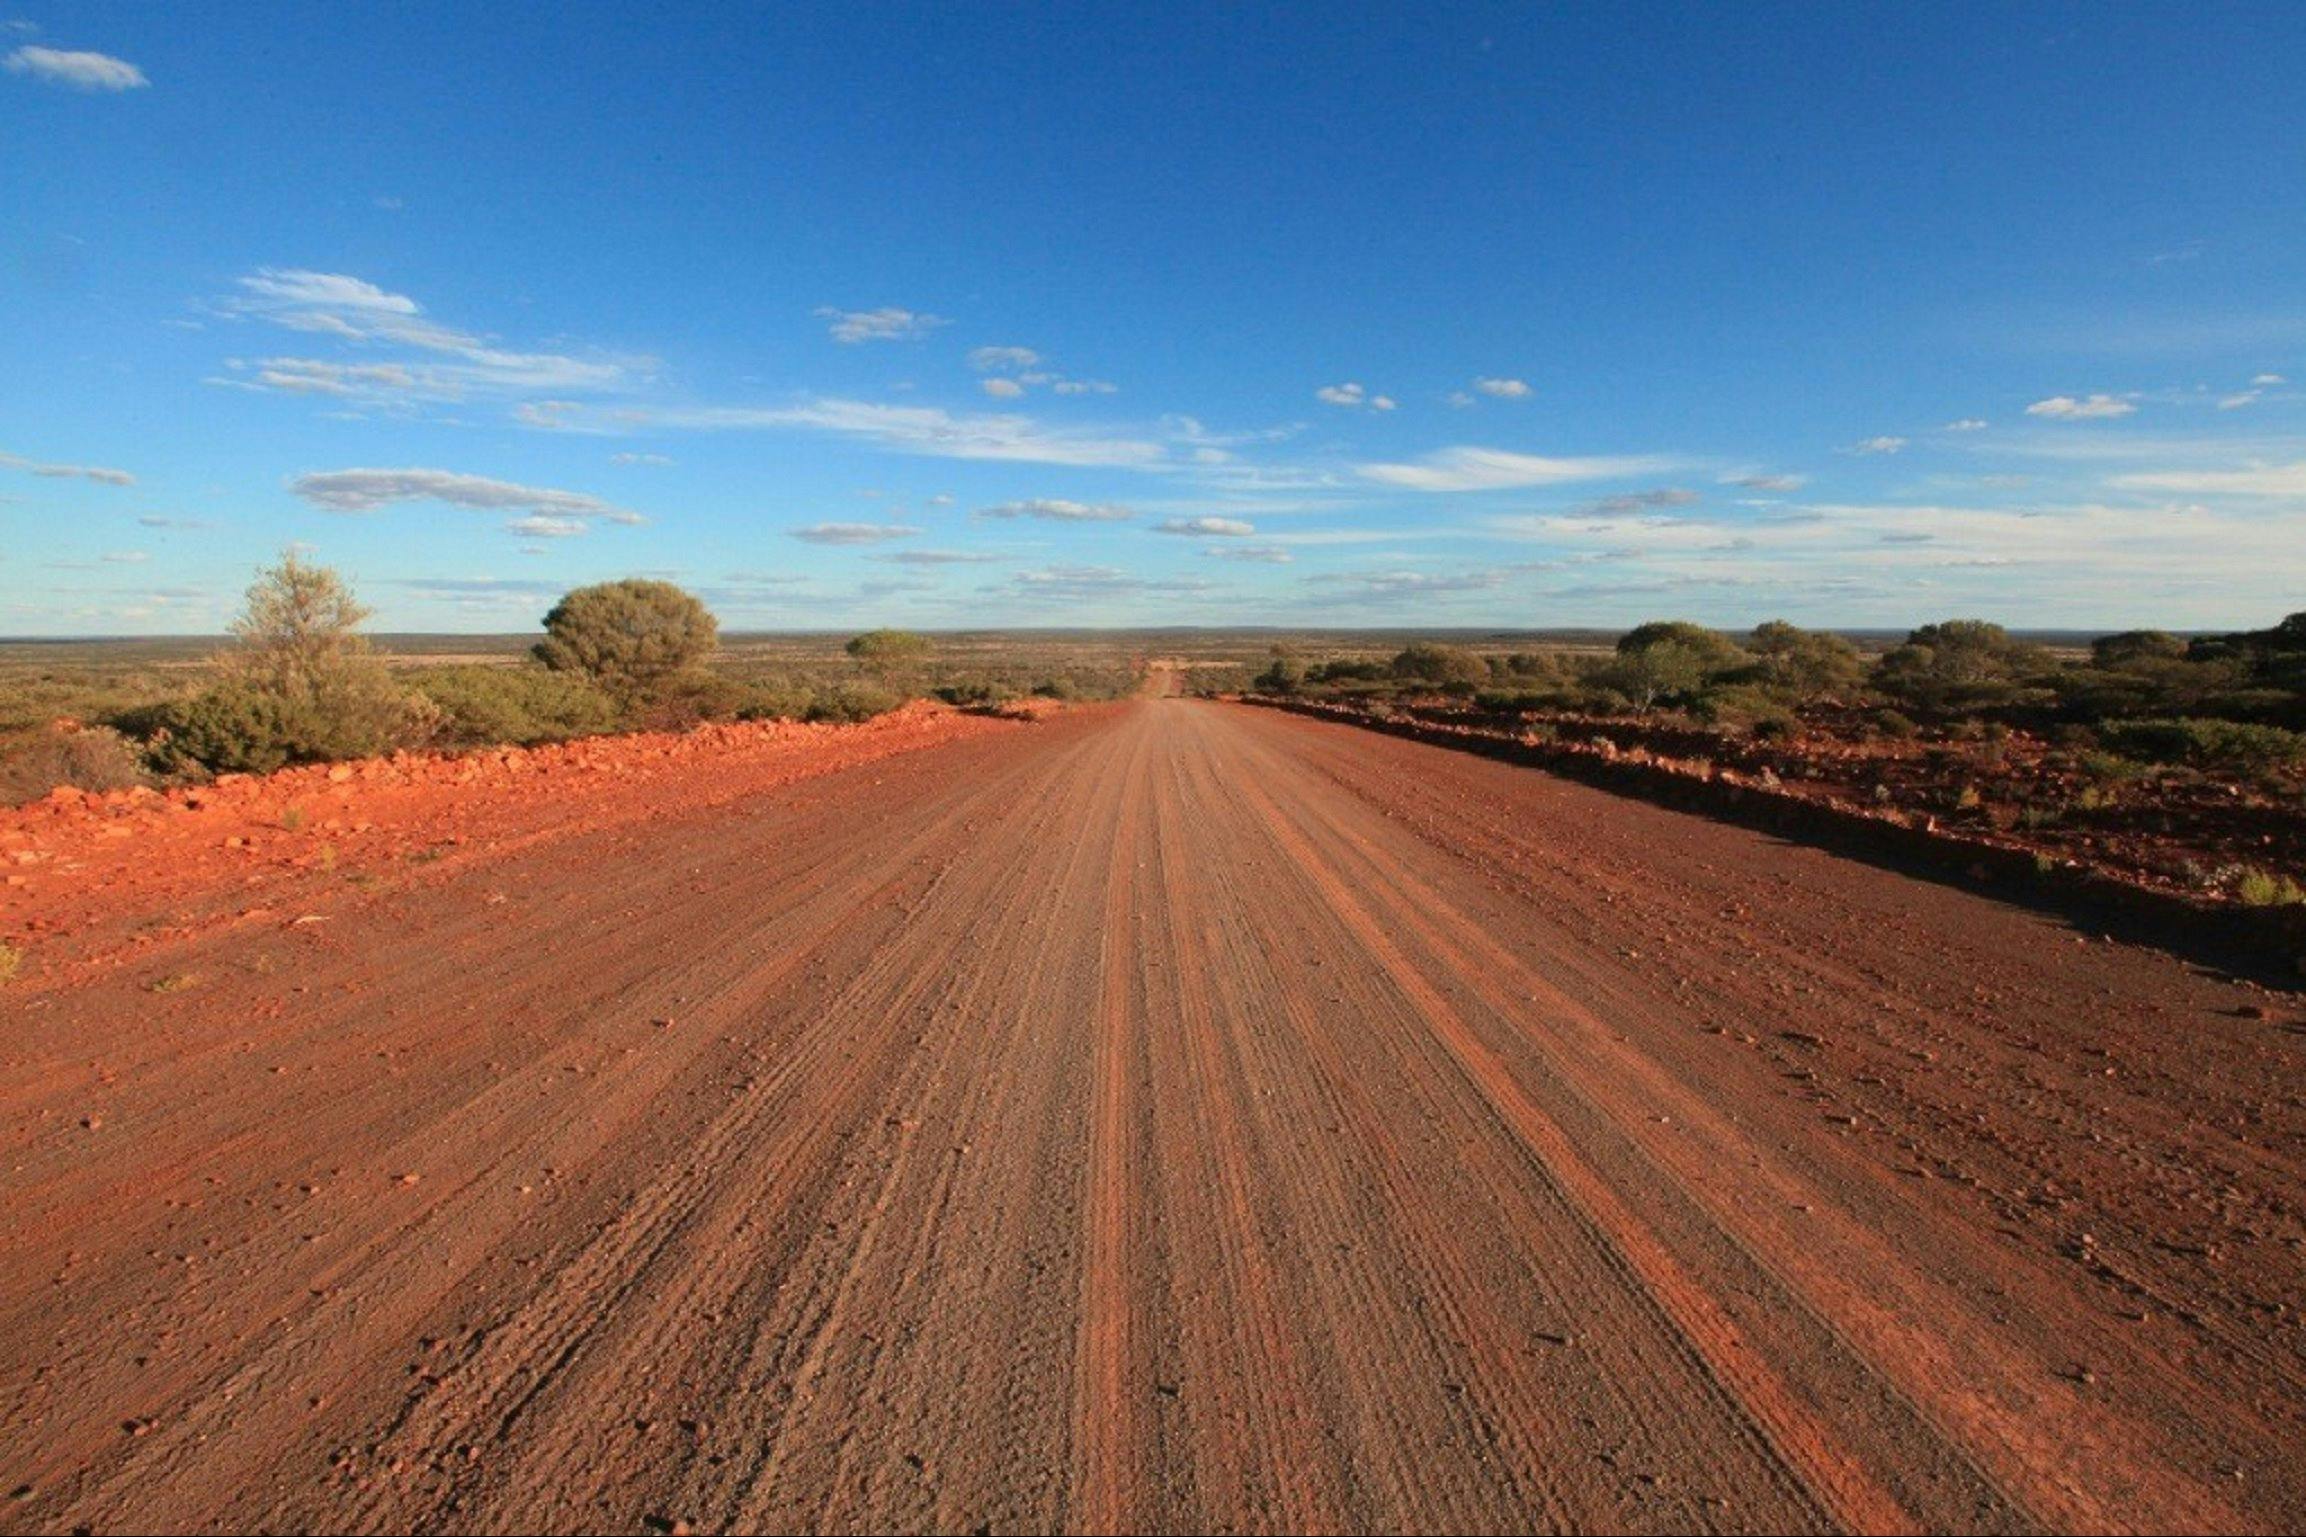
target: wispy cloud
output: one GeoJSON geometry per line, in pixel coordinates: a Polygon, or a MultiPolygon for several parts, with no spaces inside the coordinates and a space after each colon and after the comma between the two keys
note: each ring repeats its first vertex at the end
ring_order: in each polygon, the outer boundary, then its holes
{"type": "Polygon", "coordinates": [[[1289,564],[1296,558],[1287,547],[1277,544],[1243,545],[1212,544],[1201,551],[1206,556],[1259,564],[1289,564]]]}
{"type": "Polygon", "coordinates": [[[1315,398],[1323,403],[1346,408],[1366,407],[1380,412],[1394,410],[1397,404],[1390,396],[1369,393],[1359,382],[1350,382],[1322,387],[1315,391],[1315,398]]]}
{"type": "Polygon", "coordinates": [[[1133,509],[1115,504],[1092,504],[1072,500],[1043,498],[1009,502],[977,509],[977,517],[996,519],[1031,519],[1062,522],[1114,522],[1129,521],[1137,515],[1133,509]]]}
{"type": "Polygon", "coordinates": [[[35,461],[15,454],[0,452],[0,468],[18,470],[48,478],[78,478],[101,484],[122,487],[135,485],[136,477],[128,471],[111,468],[63,463],[35,461]]]}
{"type": "MultiPolygon", "coordinates": [[[[415,299],[350,275],[289,268],[264,268],[237,281],[237,292],[217,307],[230,318],[260,321],[307,335],[324,336],[351,347],[401,347],[411,355],[383,362],[291,357],[226,360],[226,372],[209,382],[245,389],[346,398],[370,404],[404,405],[414,400],[455,401],[478,395],[561,395],[619,390],[639,384],[654,368],[653,360],[505,350],[481,336],[432,321],[415,299]]],[[[565,417],[547,416],[541,425],[566,426],[565,417]]]]}
{"type": "Polygon", "coordinates": [[[1506,399],[1520,399],[1529,397],[1533,392],[1532,387],[1519,378],[1503,377],[1480,377],[1473,381],[1475,389],[1492,397],[1506,399]]]}
{"type": "Polygon", "coordinates": [[[1697,492],[1679,487],[1663,487],[1648,491],[1620,494],[1598,499],[1583,506],[1580,511],[1588,515],[1604,516],[1619,515],[1650,510],[1684,507],[1699,503],[1703,499],[1697,492]]]}
{"type": "Polygon", "coordinates": [[[948,322],[939,317],[892,306],[860,311],[848,311],[825,305],[813,313],[830,321],[829,334],[844,345],[874,341],[920,340],[948,322]]]}
{"type": "Polygon", "coordinates": [[[980,372],[1017,371],[1032,369],[1042,361],[1040,354],[1032,349],[1019,346],[982,346],[969,351],[967,358],[970,367],[980,372]]]}
{"type": "Polygon", "coordinates": [[[898,406],[816,396],[797,405],[780,407],[718,407],[621,413],[620,419],[630,424],[696,430],[799,429],[814,430],[876,443],[900,452],[933,457],[1095,467],[1146,469],[1161,468],[1169,456],[1162,443],[1049,426],[1027,415],[1004,413],[954,413],[931,407],[898,406]]]}
{"type": "Polygon", "coordinates": [[[1973,417],[1953,420],[1945,424],[1941,431],[1959,433],[1966,433],[1987,430],[1990,424],[1987,420],[1973,417]]]}
{"type": "Polygon", "coordinates": [[[2306,498],[2306,459],[2286,465],[2266,465],[2243,470],[2196,470],[2119,474],[2109,478],[2108,484],[2116,489],[2197,496],[2287,497],[2306,498]]]}
{"type": "Polygon", "coordinates": [[[1546,457],[1471,446],[1457,446],[1438,451],[1415,463],[1375,463],[1356,466],[1361,476],[1380,483],[1425,492],[1460,492],[1526,488],[1594,480],[1619,479],[1676,469],[1680,461],[1662,456],[1586,457],[1546,457]]]}
{"type": "Polygon", "coordinates": [[[905,525],[852,522],[824,522],[789,530],[790,537],[807,543],[835,546],[860,546],[917,536],[923,531],[919,528],[905,525]]]}
{"type": "Polygon", "coordinates": [[[1055,565],[1015,573],[1005,588],[1013,597],[1040,602],[1103,600],[1146,594],[1190,595],[1208,591],[1210,584],[1193,578],[1146,579],[1113,567],[1092,565],[1055,565]]]}
{"type": "Polygon", "coordinates": [[[1362,600],[1375,602],[1398,601],[1495,590],[1505,584],[1509,573],[1496,569],[1476,569],[1445,573],[1405,570],[1329,574],[1310,578],[1312,582],[1349,588],[1362,600]]]}
{"type": "Polygon", "coordinates": [[[874,561],[918,567],[938,567],[973,564],[995,564],[1010,558],[996,553],[927,549],[918,549],[870,554],[866,558],[874,561]]]}
{"type": "Polygon", "coordinates": [[[2131,400],[2103,393],[2096,393],[2080,398],[2063,395],[2055,396],[2034,402],[2025,408],[2026,415],[2057,420],[2079,420],[2117,418],[2133,414],[2137,408],[2131,400]]]}
{"type": "Polygon", "coordinates": [[[357,468],[300,475],[287,483],[294,494],[313,505],[332,512],[365,514],[397,503],[431,501],[478,511],[522,512],[528,515],[508,522],[507,529],[524,537],[565,537],[584,532],[592,519],[633,525],[643,521],[639,514],[580,492],[531,486],[469,474],[426,468],[382,469],[357,468]]]}
{"type": "Polygon", "coordinates": [[[1243,520],[1212,516],[1170,518],[1154,525],[1152,532],[1164,534],[1194,537],[1243,537],[1255,534],[1255,525],[1243,520]]]}
{"type": "Polygon", "coordinates": [[[59,50],[37,46],[22,46],[6,56],[5,67],[9,72],[84,91],[121,92],[148,87],[150,82],[141,69],[132,63],[100,52],[59,50]]]}
{"type": "Polygon", "coordinates": [[[1802,488],[1808,480],[1804,475],[1753,473],[1725,477],[1720,483],[1751,490],[1778,493],[1792,492],[1802,488]]]}
{"type": "Polygon", "coordinates": [[[1850,452],[1860,455],[1894,455],[1906,448],[1909,440],[1905,437],[1892,435],[1878,435],[1860,441],[1851,446],[1850,452]]]}

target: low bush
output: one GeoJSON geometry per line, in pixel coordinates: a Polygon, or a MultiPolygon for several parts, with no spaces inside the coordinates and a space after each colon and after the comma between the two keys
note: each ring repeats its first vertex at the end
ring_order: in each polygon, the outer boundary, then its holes
{"type": "Polygon", "coordinates": [[[2103,745],[2118,754],[2151,762],[2257,771],[2292,768],[2306,762],[2306,734],[2277,727],[2224,720],[2179,718],[2109,722],[2098,730],[2103,745]]]}
{"type": "Polygon", "coordinates": [[[439,712],[433,744],[454,749],[553,742],[614,731],[623,721],[617,702],[578,675],[527,666],[468,666],[422,670],[409,681],[439,712]]]}
{"type": "Polygon", "coordinates": [[[814,723],[860,723],[897,709],[905,702],[901,696],[887,690],[861,685],[840,685],[817,692],[806,707],[802,719],[814,723]]]}
{"type": "Polygon", "coordinates": [[[2235,886],[2235,896],[2243,905],[2255,907],[2286,906],[2306,904],[2306,890],[2295,879],[2249,868],[2242,873],[2235,886]]]}
{"type": "Polygon", "coordinates": [[[1013,694],[1006,686],[980,679],[943,685],[934,691],[936,697],[957,708],[976,710],[989,710],[998,709],[1012,701],[1013,694]]]}
{"type": "Polygon", "coordinates": [[[0,805],[20,805],[40,798],[60,787],[100,792],[131,788],[149,781],[140,750],[126,737],[114,729],[99,727],[52,727],[22,735],[0,747],[0,805]]]}

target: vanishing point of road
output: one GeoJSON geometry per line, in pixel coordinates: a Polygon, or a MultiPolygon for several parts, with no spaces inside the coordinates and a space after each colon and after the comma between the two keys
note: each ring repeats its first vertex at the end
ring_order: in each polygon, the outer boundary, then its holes
{"type": "Polygon", "coordinates": [[[206,986],[161,1003],[125,976],[68,988],[8,1020],[0,1098],[0,1527],[25,1530],[764,1530],[2295,1529],[2306,1516],[2305,1039],[2218,976],[1985,898],[1481,759],[1241,705],[1144,698],[847,769],[727,805],[548,839],[337,916],[311,944],[252,927],[210,940],[206,986]]]}

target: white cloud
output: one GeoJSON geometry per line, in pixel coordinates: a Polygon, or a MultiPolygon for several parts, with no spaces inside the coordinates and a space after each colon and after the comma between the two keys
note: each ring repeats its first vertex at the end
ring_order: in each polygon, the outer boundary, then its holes
{"type": "Polygon", "coordinates": [[[562,538],[580,535],[586,531],[587,525],[582,519],[541,514],[532,514],[506,523],[508,530],[523,537],[542,538],[562,538]]]}
{"type": "Polygon", "coordinates": [[[1472,395],[1464,391],[1452,391],[1446,398],[1446,402],[1454,408],[1461,409],[1470,408],[1477,403],[1472,395]]]}
{"type": "Polygon", "coordinates": [[[1696,504],[1702,500],[1698,493],[1680,487],[1662,487],[1650,491],[1621,494],[1599,499],[1585,505],[1579,510],[1588,515],[1611,516],[1649,510],[1684,507],[1696,504]]]}
{"type": "Polygon", "coordinates": [[[352,310],[413,317],[421,313],[421,307],[408,296],[391,293],[372,283],[347,275],[323,273],[302,269],[259,268],[255,274],[237,280],[246,297],[240,308],[285,318],[282,323],[294,325],[299,317],[309,321],[301,329],[330,329],[333,323],[318,312],[352,310]]]}
{"type": "Polygon", "coordinates": [[[19,47],[6,58],[5,68],[10,72],[86,91],[120,92],[147,87],[151,83],[135,64],[98,52],[57,50],[38,46],[19,47]]]}
{"type": "Polygon", "coordinates": [[[2288,382],[2284,376],[2270,372],[2256,375],[2250,380],[2251,386],[2264,387],[2281,386],[2288,382]]]}
{"type": "Polygon", "coordinates": [[[1207,556],[1261,564],[1291,564],[1295,557],[1288,548],[1275,544],[1238,546],[1218,544],[1207,547],[1201,552],[1207,556]]]}
{"type": "Polygon", "coordinates": [[[1522,488],[1627,477],[1663,471],[1676,467],[1675,460],[1654,456],[1561,458],[1534,456],[1481,447],[1461,446],[1440,450],[1413,464],[1380,463],[1357,465],[1358,474],[1381,483],[1427,492],[1457,492],[1522,488]]]}
{"type": "Polygon", "coordinates": [[[1153,532],[1176,535],[1219,537],[1241,537],[1255,534],[1253,523],[1237,519],[1209,516],[1189,518],[1171,518],[1154,525],[1153,532]]]}
{"type": "Polygon", "coordinates": [[[969,367],[981,372],[1011,371],[1032,369],[1042,361],[1040,354],[1032,349],[1018,346],[982,346],[972,350],[967,356],[969,367]]]}
{"type": "Polygon", "coordinates": [[[1396,403],[1389,397],[1381,395],[1371,396],[1359,382],[1348,382],[1316,389],[1315,397],[1322,402],[1339,407],[1358,408],[1365,405],[1378,410],[1392,410],[1396,403]]]}
{"type": "Polygon", "coordinates": [[[621,452],[611,456],[611,463],[626,466],[641,466],[662,467],[671,466],[677,462],[671,458],[661,454],[641,452],[621,452]]]}
{"type": "Polygon", "coordinates": [[[0,452],[0,468],[13,469],[48,478],[78,478],[101,484],[123,487],[134,485],[137,477],[127,471],[104,467],[34,461],[15,454],[0,452]]]}
{"type": "Polygon", "coordinates": [[[435,501],[474,510],[523,512],[529,515],[509,522],[506,527],[521,537],[565,538],[584,532],[589,518],[628,524],[640,522],[639,515],[583,493],[531,486],[438,469],[360,469],[300,475],[288,483],[290,490],[305,501],[332,512],[366,513],[400,502],[435,501]]]}
{"type": "Polygon", "coordinates": [[[1947,423],[1941,430],[1949,432],[1965,433],[1986,430],[1990,424],[1985,419],[1973,418],[1962,418],[1947,423]]]}
{"type": "Polygon", "coordinates": [[[2262,391],[2256,389],[2252,389],[2225,396],[2217,401],[2217,408],[2221,410],[2231,410],[2243,408],[2253,404],[2261,398],[2262,391]]]}
{"type": "Polygon", "coordinates": [[[978,509],[977,517],[1008,520],[1024,518],[1064,522],[1115,522],[1132,520],[1137,514],[1127,507],[1111,504],[1090,504],[1064,499],[1032,499],[1006,503],[978,509]]]}
{"type": "Polygon", "coordinates": [[[1140,469],[1161,468],[1168,455],[1159,443],[1056,429],[1017,414],[956,414],[929,407],[894,406],[819,396],[798,406],[767,408],[710,408],[626,415],[630,423],[699,430],[813,429],[870,441],[902,452],[943,458],[1140,469]]]}
{"type": "Polygon", "coordinates": [[[2110,477],[2108,484],[2118,489],[2187,495],[2225,495],[2255,497],[2306,497],[2306,460],[2284,465],[2264,465],[2245,470],[2225,471],[2181,471],[2125,474],[2110,477]]]}
{"type": "Polygon", "coordinates": [[[1877,435],[1854,444],[1850,451],[1862,455],[1897,454],[1908,445],[1908,438],[1891,435],[1877,435]]]}
{"type": "Polygon", "coordinates": [[[1395,601],[1492,590],[1503,586],[1507,573],[1493,569],[1442,573],[1401,570],[1343,574],[1310,578],[1318,582],[1342,584],[1353,588],[1361,598],[1373,601],[1395,601]]]}
{"type": "Polygon", "coordinates": [[[2096,393],[2082,398],[2060,395],[2035,402],[2025,407],[2026,415],[2063,420],[2107,419],[2127,416],[2135,412],[2137,406],[2129,400],[2103,393],[2096,393]]]}
{"type": "Polygon", "coordinates": [[[790,530],[790,536],[800,541],[822,545],[849,546],[866,545],[915,536],[922,532],[919,528],[903,525],[850,522],[825,522],[790,530]]]}
{"type": "Polygon", "coordinates": [[[1795,474],[1775,474],[1756,473],[1723,478],[1721,483],[1747,489],[1770,492],[1790,492],[1798,490],[1806,483],[1806,477],[1795,474]]]}
{"type": "Polygon", "coordinates": [[[903,550],[892,552],[871,554],[865,558],[873,561],[921,567],[936,567],[956,565],[998,563],[1008,558],[999,554],[941,550],[903,550]]]}
{"type": "Polygon", "coordinates": [[[1015,596],[1040,601],[1066,601],[1103,599],[1144,594],[1194,595],[1208,589],[1208,583],[1190,577],[1155,580],[1137,577],[1113,567],[1082,565],[1056,565],[1015,573],[1006,590],[1015,596]]]}
{"type": "Polygon", "coordinates": [[[829,334],[836,340],[845,344],[892,340],[920,340],[947,322],[936,316],[889,306],[867,311],[847,311],[824,305],[813,313],[830,321],[829,334]]]}
{"type": "Polygon", "coordinates": [[[990,377],[980,381],[980,387],[986,394],[998,398],[1013,399],[1026,395],[1026,387],[1015,380],[1004,377],[990,377]]]}
{"type": "Polygon", "coordinates": [[[1531,386],[1517,378],[1503,378],[1481,377],[1474,380],[1474,388],[1492,397],[1508,399],[1528,398],[1533,392],[1531,386]]]}
{"type": "Polygon", "coordinates": [[[313,358],[269,358],[255,364],[228,359],[229,375],[212,381],[241,388],[344,397],[372,403],[401,404],[411,400],[460,400],[476,394],[546,394],[593,393],[630,387],[653,366],[652,360],[608,357],[584,359],[556,353],[523,353],[497,348],[482,337],[429,320],[416,300],[353,276],[300,269],[263,268],[238,280],[239,292],[221,305],[223,313],[357,346],[389,345],[413,349],[419,356],[387,363],[353,364],[313,358]]]}

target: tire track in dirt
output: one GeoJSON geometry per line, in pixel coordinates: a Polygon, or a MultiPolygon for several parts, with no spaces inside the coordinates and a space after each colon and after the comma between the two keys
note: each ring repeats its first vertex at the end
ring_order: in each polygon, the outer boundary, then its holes
{"type": "Polygon", "coordinates": [[[204,984],[162,997],[126,968],[1,1002],[0,1481],[30,1492],[0,1509],[0,1529],[595,1530],[660,1525],[806,1530],[1761,1529],[2296,1524],[2298,1330],[2260,1300],[2300,1295],[2305,1116],[2292,1038],[2218,1014],[2232,994],[2164,960],[2070,944],[1993,905],[1410,743],[1182,699],[1146,699],[596,832],[536,839],[334,907],[324,925],[232,928],[173,948],[204,984]],[[2195,1078],[2159,1066],[2170,1018],[2204,1019],[2195,1078]],[[2123,1323],[2115,1259],[2175,1315],[2123,1323]],[[2082,1264],[2049,1246],[2079,1212],[2099,1231],[2082,1264]],[[2061,1343],[2089,1355],[2100,1381],[2060,1382],[2061,1343]],[[2065,996],[2092,1000],[2086,1033],[2053,1016],[2065,996]],[[1960,954],[1975,1001],[1932,968],[1960,954]],[[2098,1040],[2137,1073],[2096,1075],[2098,1040]]]}

